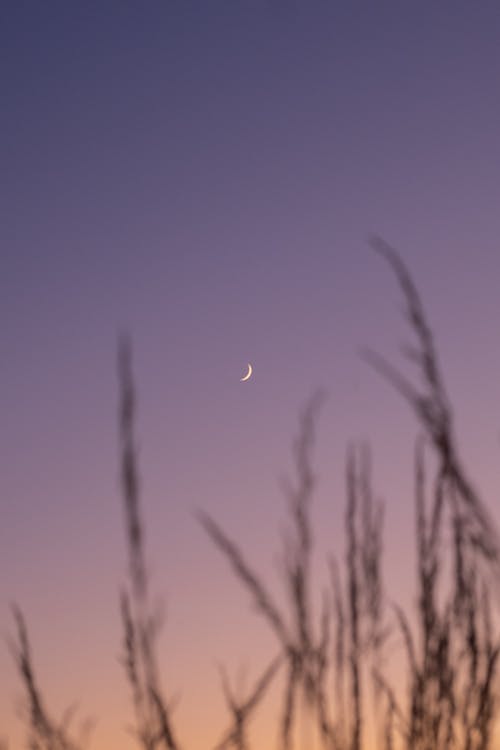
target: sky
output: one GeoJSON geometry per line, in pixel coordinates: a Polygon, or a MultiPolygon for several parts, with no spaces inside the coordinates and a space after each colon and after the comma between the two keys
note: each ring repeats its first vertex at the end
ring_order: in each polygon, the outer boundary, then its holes
{"type": "MultiPolygon", "coordinates": [[[[385,578],[392,597],[412,607],[412,540],[411,463],[417,427],[406,405],[365,363],[359,353],[367,345],[398,362],[400,345],[407,337],[398,287],[386,264],[371,251],[367,239],[376,232],[401,252],[419,287],[434,328],[449,391],[455,406],[462,455],[493,509],[498,508],[500,420],[500,294],[500,97],[500,8],[497,2],[342,2],[311,0],[120,2],[19,2],[3,2],[0,11],[1,89],[0,358],[0,630],[12,636],[11,602],[23,607],[29,627],[38,677],[54,715],[76,700],[81,715],[97,718],[92,748],[131,748],[129,690],[122,673],[119,592],[127,573],[118,463],[116,350],[119,331],[131,332],[137,391],[141,483],[152,584],[167,610],[160,648],[167,694],[179,697],[174,714],[186,747],[204,750],[227,724],[216,666],[222,660],[233,674],[244,667],[252,679],[276,652],[276,645],[194,515],[199,507],[211,513],[239,542],[273,589],[279,592],[279,550],[286,509],[280,482],[292,469],[290,448],[300,408],[318,385],[329,394],[319,422],[315,464],[319,482],[313,513],[317,531],[317,576],[323,576],[327,550],[341,551],[345,454],[349,441],[368,440],[373,448],[375,486],[386,504],[385,578]],[[254,375],[240,383],[250,361],[254,375]]],[[[22,690],[7,646],[0,648],[0,731],[14,748],[23,747],[24,727],[18,716],[22,690]]]]}

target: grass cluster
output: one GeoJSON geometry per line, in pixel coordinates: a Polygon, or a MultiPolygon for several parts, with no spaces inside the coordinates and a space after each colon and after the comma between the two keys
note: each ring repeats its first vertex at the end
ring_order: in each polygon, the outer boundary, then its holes
{"type": "MultiPolygon", "coordinates": [[[[354,445],[348,452],[345,470],[345,557],[329,559],[330,589],[323,592],[320,611],[312,607],[316,596],[311,568],[314,543],[310,509],[316,484],[312,464],[316,420],[323,396],[318,392],[303,409],[294,450],[295,479],[286,486],[290,528],[284,540],[283,582],[287,605],[283,611],[237,545],[214,518],[201,511],[197,518],[238,579],[275,636],[276,654],[245,696],[237,696],[225,671],[221,670],[221,686],[228,709],[228,725],[218,741],[206,745],[214,750],[250,750],[249,724],[268,694],[269,687],[281,673],[284,688],[277,720],[280,750],[321,748],[325,750],[362,750],[369,745],[382,750],[494,750],[495,713],[498,707],[498,667],[500,636],[494,610],[498,597],[497,581],[500,570],[500,539],[489,511],[473,485],[459,457],[453,419],[433,339],[417,289],[399,255],[380,238],[372,240],[373,248],[389,263],[402,291],[414,343],[404,351],[416,369],[418,387],[380,356],[370,351],[364,355],[372,367],[391,383],[415,413],[420,432],[415,445],[414,486],[417,598],[416,612],[409,614],[387,597],[383,579],[383,508],[372,490],[370,449],[354,445]],[[404,643],[407,695],[397,694],[386,669],[388,642],[397,633],[404,643]],[[311,746],[305,748],[297,742],[299,717],[311,726],[311,746]]],[[[123,630],[123,666],[134,709],[136,745],[144,750],[186,750],[161,684],[156,645],[162,620],[152,607],[145,557],[143,521],[135,442],[135,397],[129,341],[125,337],[119,344],[119,428],[123,502],[129,565],[128,583],[121,593],[120,608],[123,630]]],[[[28,744],[32,750],[80,750],[88,745],[88,738],[71,731],[70,715],[57,722],[50,716],[36,679],[26,625],[21,610],[14,608],[16,635],[10,646],[26,693],[28,744]]]]}

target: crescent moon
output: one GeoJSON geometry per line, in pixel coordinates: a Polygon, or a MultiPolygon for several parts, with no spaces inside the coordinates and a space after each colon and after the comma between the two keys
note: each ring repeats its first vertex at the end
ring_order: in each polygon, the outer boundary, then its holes
{"type": "Polygon", "coordinates": [[[249,362],[248,364],[248,371],[246,375],[244,377],[240,378],[240,382],[244,382],[250,379],[251,376],[253,371],[252,365],[249,362]]]}

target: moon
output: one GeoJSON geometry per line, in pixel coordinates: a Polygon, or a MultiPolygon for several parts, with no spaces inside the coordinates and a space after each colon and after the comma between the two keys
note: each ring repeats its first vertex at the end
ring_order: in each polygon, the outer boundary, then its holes
{"type": "Polygon", "coordinates": [[[253,371],[252,365],[249,362],[248,365],[248,371],[241,379],[240,377],[240,382],[244,382],[250,379],[251,376],[253,371]]]}

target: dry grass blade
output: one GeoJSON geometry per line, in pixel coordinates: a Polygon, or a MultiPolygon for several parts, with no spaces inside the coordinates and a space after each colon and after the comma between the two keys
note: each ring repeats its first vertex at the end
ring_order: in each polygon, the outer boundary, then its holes
{"type": "Polygon", "coordinates": [[[259,612],[267,621],[277,637],[288,663],[281,727],[282,748],[291,747],[297,702],[300,693],[315,712],[324,738],[330,742],[333,732],[327,713],[327,703],[324,691],[328,636],[327,617],[323,611],[317,638],[312,625],[310,594],[310,561],[312,542],[310,511],[314,480],[311,464],[311,456],[314,443],[314,430],[317,413],[324,397],[319,391],[309,401],[301,416],[299,434],[294,444],[294,460],[296,471],[296,483],[285,485],[293,527],[285,539],[285,584],[289,602],[291,627],[287,627],[285,620],[262,583],[246,561],[238,547],[209,515],[202,512],[198,513],[199,520],[215,544],[227,558],[236,575],[250,592],[259,612]]]}
{"type": "Polygon", "coordinates": [[[278,638],[284,649],[288,648],[290,641],[286,626],[278,609],[274,604],[270,595],[263,584],[246,561],[236,544],[230,540],[217,523],[205,511],[198,511],[197,516],[203,527],[214,543],[226,557],[238,578],[242,580],[253,596],[257,609],[268,621],[278,638]]]}
{"type": "Polygon", "coordinates": [[[69,736],[67,727],[69,718],[67,714],[58,725],[50,718],[43,701],[42,696],[36,681],[27,629],[23,614],[18,607],[14,607],[13,612],[17,633],[17,642],[11,643],[11,650],[27,694],[27,703],[29,714],[28,726],[29,730],[29,743],[41,750],[81,750],[81,746],[69,736]]]}
{"type": "Polygon", "coordinates": [[[418,344],[418,348],[410,347],[406,352],[411,360],[416,363],[423,385],[422,393],[377,353],[369,351],[364,354],[369,363],[395,387],[412,406],[420,422],[429,435],[441,463],[441,473],[455,488],[459,499],[467,513],[467,532],[470,539],[487,560],[500,561],[500,537],[489,513],[470,482],[459,459],[453,431],[452,414],[440,369],[431,329],[427,321],[419,294],[409,272],[396,250],[379,237],[374,237],[371,242],[373,249],[387,260],[399,283],[406,301],[408,319],[418,344]]]}
{"type": "Polygon", "coordinates": [[[347,550],[346,565],[348,580],[348,600],[349,626],[348,630],[350,642],[349,651],[349,660],[351,672],[351,692],[352,702],[351,709],[352,713],[351,722],[351,750],[360,750],[362,737],[361,690],[360,658],[361,652],[360,619],[361,615],[360,608],[361,584],[360,579],[358,534],[356,524],[358,500],[356,482],[356,467],[354,453],[350,450],[347,461],[347,500],[345,521],[347,542],[347,550]]]}
{"type": "Polygon", "coordinates": [[[346,657],[345,653],[347,633],[347,626],[343,594],[338,562],[332,557],[330,561],[330,572],[333,591],[335,628],[334,663],[334,671],[336,715],[336,731],[341,747],[346,745],[346,726],[345,683],[346,657]]]}
{"type": "Polygon", "coordinates": [[[132,374],[131,346],[128,338],[122,337],[119,343],[118,358],[118,373],[120,389],[119,418],[123,499],[124,504],[131,585],[131,593],[123,592],[121,598],[121,612],[124,629],[124,663],[126,675],[131,687],[137,722],[136,736],[145,750],[155,750],[158,746],[170,750],[180,750],[173,730],[170,711],[160,689],[157,662],[155,652],[155,638],[158,628],[157,621],[150,611],[148,588],[148,579],[144,548],[144,529],[141,515],[137,457],[134,435],[135,417],[135,393],[132,374]]]}
{"type": "Polygon", "coordinates": [[[233,725],[225,734],[222,740],[215,746],[214,750],[224,750],[233,746],[237,750],[248,750],[248,742],[246,736],[246,726],[255,710],[264,696],[275,675],[283,661],[283,657],[279,656],[273,660],[258,679],[248,697],[242,701],[238,701],[231,690],[225,671],[221,669],[221,678],[224,695],[233,718],[233,725]]]}

